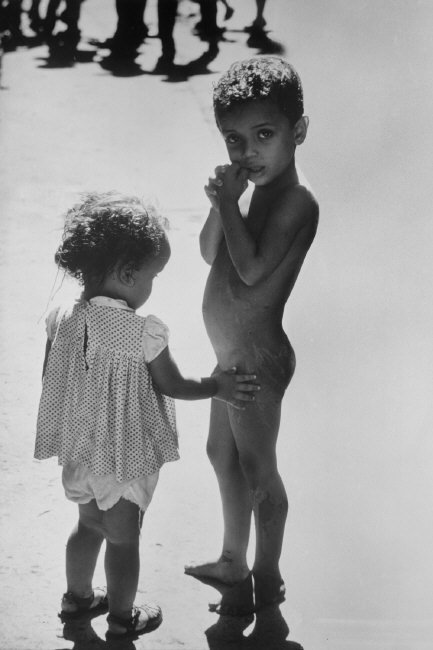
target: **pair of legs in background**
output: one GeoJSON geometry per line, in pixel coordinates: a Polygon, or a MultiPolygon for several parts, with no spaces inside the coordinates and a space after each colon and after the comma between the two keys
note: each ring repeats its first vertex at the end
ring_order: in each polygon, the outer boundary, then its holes
{"type": "Polygon", "coordinates": [[[185,573],[204,579],[213,579],[234,587],[232,594],[222,601],[217,613],[237,614],[260,609],[267,605],[284,601],[284,585],[279,568],[279,564],[288,509],[287,495],[277,467],[276,447],[281,415],[281,401],[276,399],[264,400],[265,395],[260,395],[254,403],[248,404],[245,410],[238,410],[220,401],[212,400],[207,452],[216,474],[221,495],[224,525],[224,534],[221,557],[215,562],[185,567],[185,573]],[[251,603],[251,591],[246,584],[252,580],[247,561],[247,551],[249,542],[252,514],[254,515],[256,534],[256,547],[252,575],[254,582],[255,604],[251,603]]]}

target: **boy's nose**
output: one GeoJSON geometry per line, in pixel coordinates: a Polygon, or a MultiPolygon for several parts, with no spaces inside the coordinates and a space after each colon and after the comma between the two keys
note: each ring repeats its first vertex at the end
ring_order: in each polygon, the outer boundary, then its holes
{"type": "Polygon", "coordinates": [[[253,158],[257,155],[257,151],[254,145],[254,143],[246,143],[244,149],[242,153],[242,158],[245,162],[251,158],[253,158]]]}

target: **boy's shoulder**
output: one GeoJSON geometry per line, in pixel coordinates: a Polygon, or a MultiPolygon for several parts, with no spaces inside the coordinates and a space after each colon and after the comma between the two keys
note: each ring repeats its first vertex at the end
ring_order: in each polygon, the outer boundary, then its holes
{"type": "Polygon", "coordinates": [[[302,220],[305,225],[317,226],[319,214],[319,204],[310,186],[300,181],[299,183],[282,188],[275,196],[274,205],[274,210],[281,215],[291,219],[302,220]]]}

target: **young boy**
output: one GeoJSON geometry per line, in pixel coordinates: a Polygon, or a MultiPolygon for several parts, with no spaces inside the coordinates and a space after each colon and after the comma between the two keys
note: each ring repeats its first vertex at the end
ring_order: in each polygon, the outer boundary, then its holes
{"type": "Polygon", "coordinates": [[[306,138],[308,119],[303,113],[303,98],[301,82],[295,70],[286,62],[276,57],[256,57],[232,65],[215,86],[213,98],[216,121],[226,144],[231,164],[217,167],[205,190],[212,207],[200,236],[201,255],[211,267],[204,295],[203,310],[205,325],[220,367],[225,370],[235,365],[242,373],[256,373],[262,387],[254,403],[249,403],[244,411],[237,411],[227,404],[212,399],[207,452],[219,482],[224,520],[224,536],[221,556],[218,561],[185,567],[186,573],[200,579],[217,581],[231,587],[218,605],[213,608],[219,614],[243,615],[283,601],[285,590],[279,567],[288,503],[286,493],[277,468],[276,445],[280,421],[281,401],[295,369],[295,354],[282,327],[283,312],[317,228],[319,207],[310,190],[300,180],[295,163],[295,149],[306,138]],[[255,518],[256,538],[255,559],[251,574],[246,561],[252,510],[255,518]],[[247,216],[243,219],[238,203],[250,180],[255,186],[247,216]]]}

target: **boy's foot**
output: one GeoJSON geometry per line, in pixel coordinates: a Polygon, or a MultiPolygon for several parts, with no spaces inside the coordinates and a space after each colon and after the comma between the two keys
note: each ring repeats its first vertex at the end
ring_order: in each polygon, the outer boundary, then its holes
{"type": "Polygon", "coordinates": [[[158,605],[150,604],[146,604],[139,607],[133,607],[132,616],[126,619],[119,617],[113,614],[109,614],[107,618],[108,626],[108,630],[106,633],[106,639],[112,639],[135,638],[141,635],[152,631],[156,629],[161,625],[163,617],[161,609],[158,605]]]}
{"type": "Polygon", "coordinates": [[[101,588],[95,588],[91,595],[87,597],[79,597],[70,592],[65,593],[62,598],[61,605],[61,609],[59,616],[63,622],[65,621],[82,617],[91,617],[99,615],[108,611],[108,600],[105,589],[101,588]]]}
{"type": "Polygon", "coordinates": [[[222,597],[218,603],[209,603],[209,611],[217,614],[221,616],[242,617],[250,616],[255,612],[252,575],[250,572],[245,579],[231,586],[226,586],[220,589],[222,597]]]}
{"type": "Polygon", "coordinates": [[[281,576],[277,576],[269,574],[254,574],[254,585],[255,607],[255,611],[258,612],[270,606],[281,604],[285,601],[285,586],[281,576]]]}
{"type": "Polygon", "coordinates": [[[254,630],[249,635],[246,647],[249,648],[249,643],[252,648],[257,648],[266,647],[267,643],[271,647],[285,648],[285,650],[302,650],[301,646],[294,644],[289,646],[286,640],[290,632],[289,627],[282,614],[279,605],[272,605],[261,611],[256,614],[254,630]]]}
{"type": "Polygon", "coordinates": [[[201,579],[208,580],[213,580],[227,585],[232,586],[246,579],[250,573],[247,565],[235,565],[232,560],[223,556],[216,561],[202,564],[192,565],[185,565],[184,570],[185,574],[201,579]]]}

